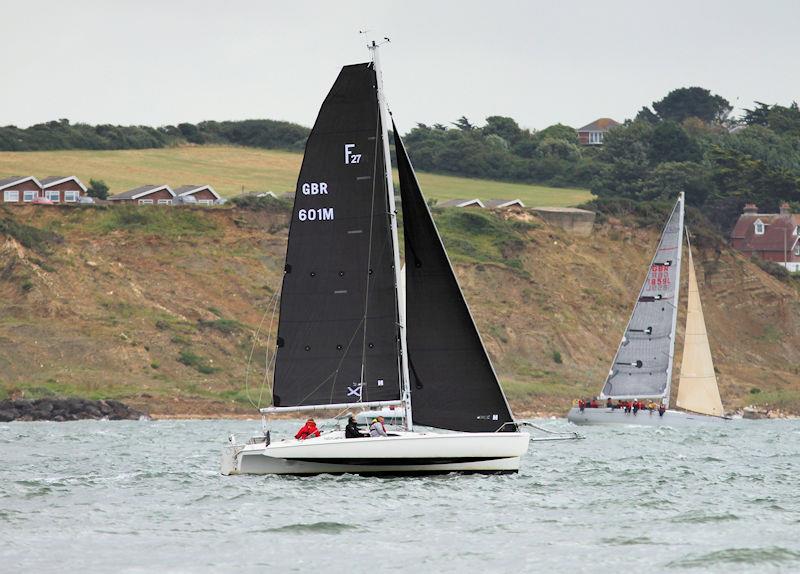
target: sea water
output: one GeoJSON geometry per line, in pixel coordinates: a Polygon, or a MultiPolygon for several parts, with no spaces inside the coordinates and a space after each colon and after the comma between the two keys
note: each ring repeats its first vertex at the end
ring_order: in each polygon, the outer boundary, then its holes
{"type": "MultiPolygon", "coordinates": [[[[400,571],[423,572],[682,572],[800,572],[800,421],[741,421],[695,429],[635,427],[581,427],[585,440],[532,444],[517,476],[446,476],[408,478],[220,476],[219,455],[230,431],[246,435],[259,431],[258,421],[138,421],[27,422],[0,424],[0,572],[333,572],[348,573],[400,571]]],[[[282,421],[274,425],[273,434],[292,433],[300,422],[282,421]]],[[[539,422],[551,430],[575,430],[563,420],[539,422]]]]}

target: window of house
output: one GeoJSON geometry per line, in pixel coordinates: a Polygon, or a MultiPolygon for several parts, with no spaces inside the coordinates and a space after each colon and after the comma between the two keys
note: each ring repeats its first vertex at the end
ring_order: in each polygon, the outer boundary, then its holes
{"type": "Polygon", "coordinates": [[[60,201],[60,192],[56,190],[48,190],[46,193],[46,198],[56,203],[60,201]]]}
{"type": "Polygon", "coordinates": [[[4,193],[4,202],[19,202],[19,190],[5,190],[4,193]]]}
{"type": "Polygon", "coordinates": [[[214,201],[215,200],[207,199],[198,200],[198,203],[204,205],[213,205],[214,201]]]}
{"type": "Polygon", "coordinates": [[[77,202],[78,200],[78,192],[76,191],[65,191],[64,196],[64,201],[67,202],[77,202]]]}
{"type": "Polygon", "coordinates": [[[158,205],[170,205],[172,204],[172,200],[170,199],[158,199],[158,205]]]}
{"type": "Polygon", "coordinates": [[[138,202],[141,205],[151,205],[154,203],[152,199],[139,199],[138,202]]]}
{"type": "Polygon", "coordinates": [[[23,201],[26,202],[32,202],[35,200],[37,196],[37,192],[34,190],[28,190],[23,192],[23,201]]]}
{"type": "Polygon", "coordinates": [[[800,256],[800,243],[798,243],[795,248],[795,252],[794,250],[795,255],[800,256]]]}
{"type": "Polygon", "coordinates": [[[765,231],[765,227],[763,223],[759,220],[757,220],[754,225],[755,233],[757,235],[763,235],[765,231]]]}

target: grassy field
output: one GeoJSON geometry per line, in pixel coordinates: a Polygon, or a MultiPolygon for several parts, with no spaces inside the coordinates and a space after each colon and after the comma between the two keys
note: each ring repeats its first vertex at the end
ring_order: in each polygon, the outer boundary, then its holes
{"type": "MultiPolygon", "coordinates": [[[[39,152],[0,152],[0,178],[13,175],[34,175],[41,178],[50,175],[77,175],[86,185],[91,178],[104,180],[110,187],[111,194],[146,184],[166,183],[173,187],[185,184],[210,184],[225,197],[235,195],[243,191],[272,191],[279,193],[294,189],[302,158],[301,154],[272,150],[217,146],[201,146],[159,149],[102,151],[86,150],[74,150],[39,152]]],[[[455,198],[508,199],[520,199],[530,206],[574,206],[590,199],[592,195],[587,190],[529,185],[420,173],[419,180],[426,196],[442,201],[455,198]]]]}

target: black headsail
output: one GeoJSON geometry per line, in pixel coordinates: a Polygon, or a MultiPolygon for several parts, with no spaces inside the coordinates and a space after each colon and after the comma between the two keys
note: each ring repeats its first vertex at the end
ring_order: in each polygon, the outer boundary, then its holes
{"type": "MultiPolygon", "coordinates": [[[[440,428],[470,432],[489,432],[497,430],[505,423],[514,420],[460,288],[398,132],[393,125],[401,190],[405,249],[406,320],[412,406],[414,423],[440,428]]],[[[505,425],[504,430],[515,430],[512,425],[505,425]]]]}
{"type": "Polygon", "coordinates": [[[276,407],[396,400],[400,397],[397,299],[382,146],[375,71],[371,64],[344,66],[324,102],[308,140],[298,182],[290,227],[281,299],[273,403],[276,407]]]}

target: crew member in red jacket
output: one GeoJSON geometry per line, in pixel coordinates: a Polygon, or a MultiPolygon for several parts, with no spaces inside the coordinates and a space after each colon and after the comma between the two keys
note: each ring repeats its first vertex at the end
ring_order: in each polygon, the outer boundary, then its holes
{"type": "Polygon", "coordinates": [[[299,430],[295,436],[295,438],[300,440],[304,440],[310,437],[320,437],[320,432],[315,423],[314,418],[308,418],[304,426],[299,430]]]}

